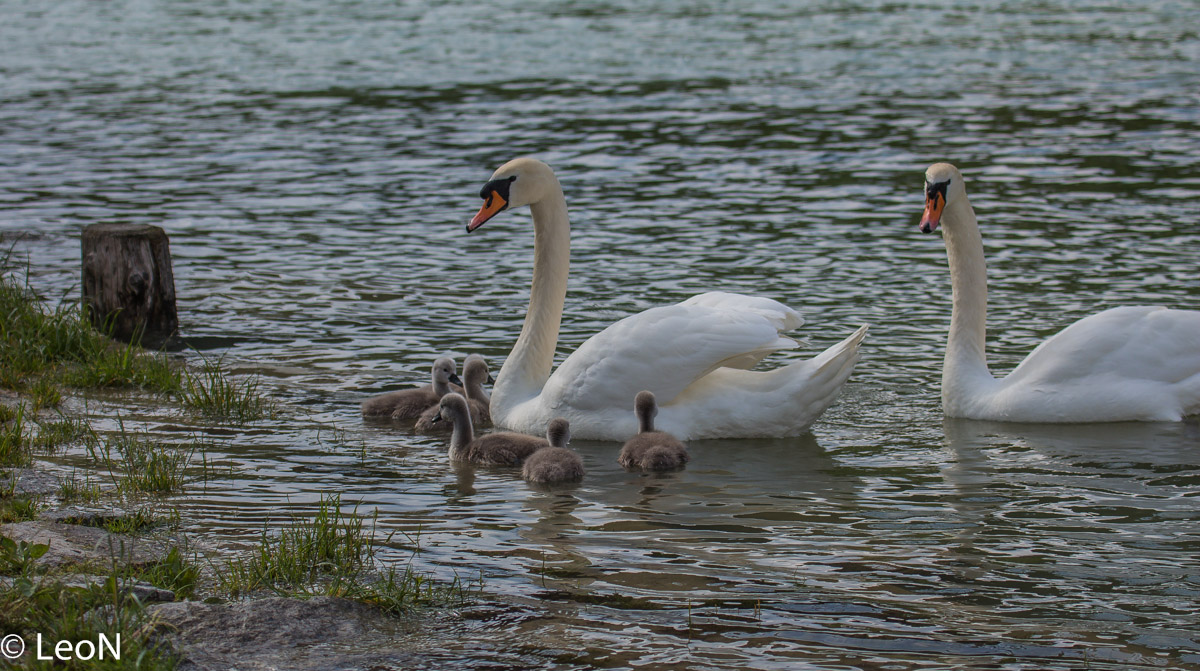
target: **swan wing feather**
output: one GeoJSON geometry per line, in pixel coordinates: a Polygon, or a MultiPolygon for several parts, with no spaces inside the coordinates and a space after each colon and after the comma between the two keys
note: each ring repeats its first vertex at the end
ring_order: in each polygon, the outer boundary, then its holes
{"type": "Polygon", "coordinates": [[[1027,384],[1046,383],[1055,384],[1087,382],[1143,381],[1174,384],[1200,373],[1200,311],[1181,310],[1147,306],[1127,306],[1110,309],[1081,319],[1042,343],[1006,378],[1006,382],[1027,384]]]}
{"type": "Polygon", "coordinates": [[[800,316],[776,302],[782,310],[771,311],[765,302],[748,301],[743,308],[733,294],[718,296],[702,295],[679,304],[654,308],[625,318],[611,325],[585,342],[561,364],[547,382],[542,395],[553,409],[565,405],[580,411],[627,406],[632,409],[634,396],[641,390],[653,391],[661,404],[667,404],[692,382],[719,367],[756,361],[773,351],[795,347],[795,342],[780,335],[780,327],[796,323],[800,316]]]}

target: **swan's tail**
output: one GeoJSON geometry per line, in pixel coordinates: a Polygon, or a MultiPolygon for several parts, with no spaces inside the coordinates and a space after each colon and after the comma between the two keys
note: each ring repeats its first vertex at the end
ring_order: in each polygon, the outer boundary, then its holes
{"type": "Polygon", "coordinates": [[[797,361],[774,370],[762,372],[720,368],[692,384],[668,404],[661,406],[658,422],[662,430],[691,438],[750,437],[774,437],[800,435],[832,404],[860,358],[860,347],[869,328],[864,325],[848,337],[811,359],[797,361]]]}
{"type": "Polygon", "coordinates": [[[870,327],[864,324],[851,335],[839,343],[829,348],[810,361],[816,368],[812,375],[814,381],[825,382],[823,386],[830,387],[833,395],[836,395],[841,386],[848,378],[860,358],[860,347],[870,327]]]}

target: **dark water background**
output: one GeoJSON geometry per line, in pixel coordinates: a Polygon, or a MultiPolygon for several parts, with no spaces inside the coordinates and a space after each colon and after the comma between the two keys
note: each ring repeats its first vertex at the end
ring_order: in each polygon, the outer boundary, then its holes
{"type": "Polygon", "coordinates": [[[1200,309],[1200,6],[1193,2],[802,3],[794,2],[300,2],[0,2],[0,234],[31,262],[31,283],[52,299],[77,296],[80,229],[93,222],[156,223],[171,235],[183,330],[196,348],[250,374],[291,410],[283,419],[217,430],[133,396],[91,399],[86,410],[181,441],[195,434],[215,437],[213,458],[234,471],[177,500],[185,527],[226,548],[255,542],[264,522],[310,511],[325,492],[377,514],[380,537],[396,531],[387,556],[443,578],[483,579],[506,613],[379,645],[425,650],[431,666],[583,668],[1056,669],[1200,668],[1200,424],[1037,427],[942,420],[938,401],[941,354],[949,318],[949,282],[941,240],[916,232],[924,167],[948,159],[965,171],[990,258],[992,370],[1005,372],[1050,333],[1105,306],[1158,303],[1200,309]],[[561,351],[618,317],[715,287],[774,296],[805,313],[805,355],[835,343],[860,323],[873,324],[862,362],[839,402],[804,438],[696,443],[688,470],[658,478],[621,472],[611,443],[577,443],[589,472],[584,486],[564,493],[532,491],[512,472],[452,469],[440,441],[358,419],[362,398],[422,380],[435,355],[483,352],[498,366],[519,329],[527,297],[532,238],[526,213],[507,214],[471,237],[462,233],[482,183],[501,162],[521,154],[538,155],[557,169],[573,215],[573,260],[561,351]]]}

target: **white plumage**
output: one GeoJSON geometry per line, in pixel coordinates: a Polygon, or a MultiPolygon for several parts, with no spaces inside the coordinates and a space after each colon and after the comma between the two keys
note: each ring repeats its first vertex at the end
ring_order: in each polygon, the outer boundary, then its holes
{"type": "Polygon", "coordinates": [[[470,232],[504,209],[529,204],[535,227],[535,261],[530,303],[522,333],[501,370],[492,393],[491,412],[496,427],[540,435],[553,417],[565,417],[577,438],[623,440],[637,433],[636,419],[630,411],[632,400],[640,390],[651,390],[660,400],[659,426],[683,439],[791,435],[802,433],[831,404],[856,363],[866,326],[817,357],[764,372],[745,371],[772,352],[797,346],[782,334],[805,323],[797,312],[772,299],[722,292],[703,293],[676,305],[653,308],[618,321],[586,341],[551,374],[565,294],[569,259],[569,222],[561,187],[548,165],[525,157],[500,167],[481,193],[486,202],[467,228],[470,232]]]}
{"type": "Polygon", "coordinates": [[[987,368],[985,349],[987,287],[982,242],[973,208],[967,198],[962,176],[953,165],[933,164],[926,173],[926,208],[920,229],[929,233],[941,224],[946,242],[955,300],[943,372],[943,409],[948,416],[1001,421],[1044,422],[1177,421],[1200,410],[1200,311],[1144,306],[1114,308],[1079,320],[1040,345],[1008,376],[996,379],[987,368]]]}

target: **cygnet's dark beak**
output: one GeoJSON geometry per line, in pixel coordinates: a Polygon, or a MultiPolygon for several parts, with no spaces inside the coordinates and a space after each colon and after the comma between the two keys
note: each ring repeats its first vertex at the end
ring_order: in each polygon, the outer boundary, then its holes
{"type": "Polygon", "coordinates": [[[452,383],[461,387],[464,385],[461,379],[456,373],[449,374],[448,380],[452,383]]]}
{"type": "Polygon", "coordinates": [[[440,413],[436,414],[431,418],[430,423],[434,424],[438,423],[442,421],[442,418],[440,413]]]}
{"type": "Polygon", "coordinates": [[[489,373],[487,381],[489,385],[490,384],[494,385],[496,381],[494,377],[489,373]]]}

